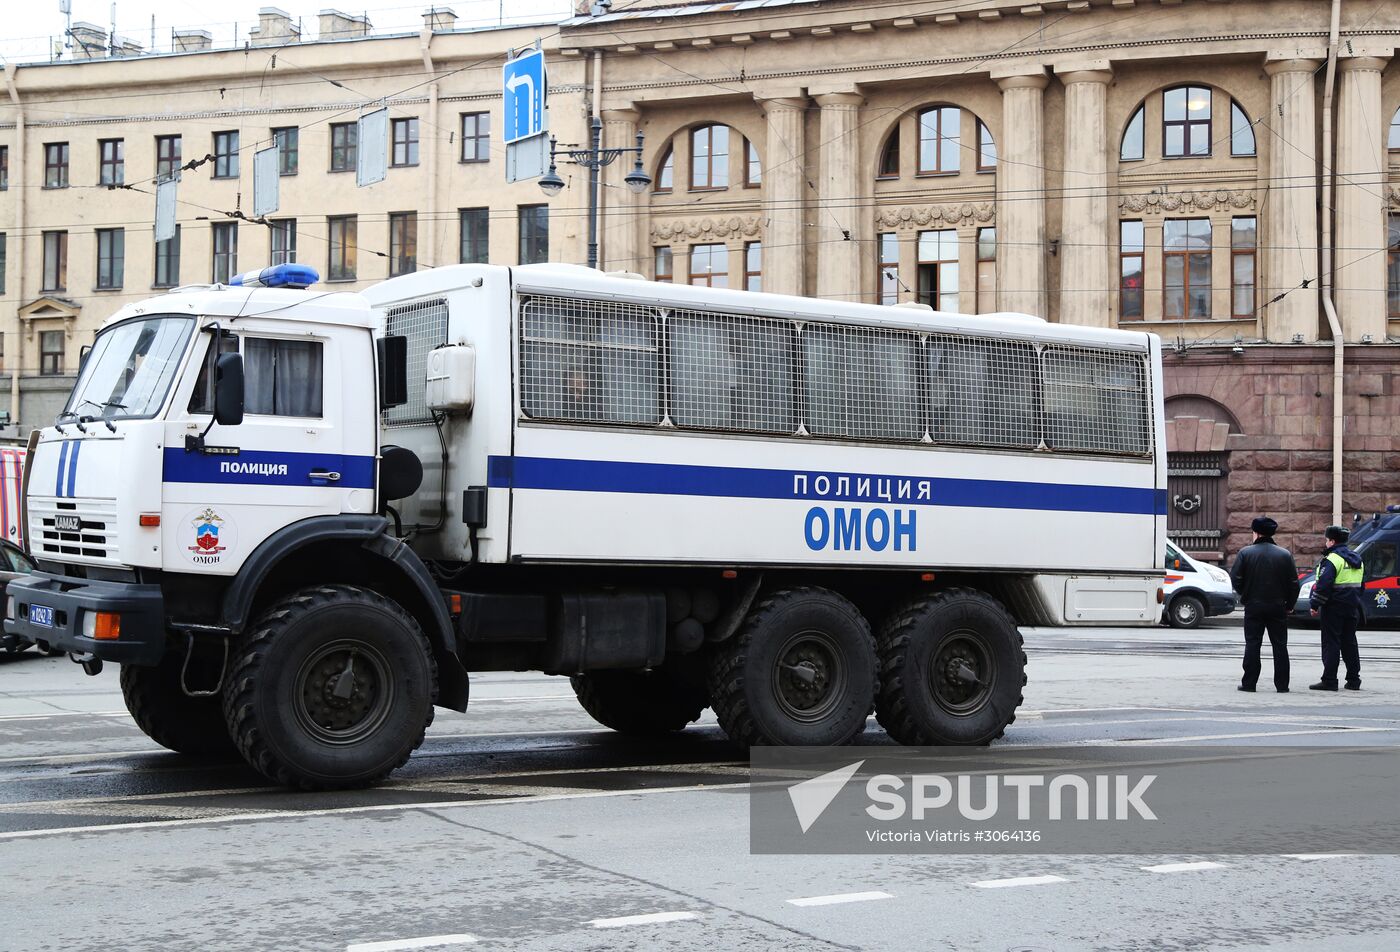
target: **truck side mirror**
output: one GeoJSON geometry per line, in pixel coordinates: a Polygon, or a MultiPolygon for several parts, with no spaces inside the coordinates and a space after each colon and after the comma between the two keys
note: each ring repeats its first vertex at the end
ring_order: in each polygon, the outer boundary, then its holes
{"type": "Polygon", "coordinates": [[[244,366],[242,355],[237,353],[228,353],[218,356],[216,366],[214,404],[214,421],[224,426],[235,426],[243,423],[245,398],[244,366]]]}
{"type": "Polygon", "coordinates": [[[400,335],[391,335],[376,339],[376,352],[380,385],[380,410],[405,405],[408,401],[407,360],[407,337],[400,335]]]}

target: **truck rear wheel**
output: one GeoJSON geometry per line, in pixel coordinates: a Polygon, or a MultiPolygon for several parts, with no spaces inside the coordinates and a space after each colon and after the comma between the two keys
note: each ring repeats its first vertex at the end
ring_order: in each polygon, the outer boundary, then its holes
{"type": "Polygon", "coordinates": [[[796,588],[779,591],[764,598],[749,614],[738,632],[719,647],[712,661],[710,691],[715,712],[728,737],[739,745],[829,746],[846,744],[863,730],[874,701],[877,673],[874,643],[868,623],[855,606],[835,592],[820,588],[796,588]]]}
{"type": "Polygon", "coordinates": [[[172,751],[194,756],[232,755],[236,750],[223,717],[220,700],[217,695],[190,697],[181,686],[182,653],[168,650],[157,666],[121,665],[120,684],[127,709],[140,729],[155,742],[172,751]]]}
{"type": "Polygon", "coordinates": [[[638,736],[658,736],[682,730],[698,719],[709,704],[709,698],[703,689],[663,668],[646,671],[598,671],[572,676],[570,681],[582,707],[597,722],[620,733],[638,736]]]}
{"type": "Polygon", "coordinates": [[[877,720],[894,740],[906,745],[984,745],[1003,735],[1023,699],[1026,658],[1015,622],[999,602],[978,590],[956,588],[917,598],[891,619],[878,636],[881,682],[876,708],[877,720]]]}
{"type": "Polygon", "coordinates": [[[311,790],[342,789],[372,785],[403,764],[423,740],[437,694],[437,668],[427,640],[415,619],[396,603],[364,588],[345,585],[326,585],[300,590],[269,607],[252,625],[235,651],[224,691],[223,708],[229,731],[247,762],[276,783],[311,790]]]}

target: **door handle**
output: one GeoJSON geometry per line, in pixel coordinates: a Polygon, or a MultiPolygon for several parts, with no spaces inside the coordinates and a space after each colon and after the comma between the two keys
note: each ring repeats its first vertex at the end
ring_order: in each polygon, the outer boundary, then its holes
{"type": "Polygon", "coordinates": [[[317,469],[309,472],[308,476],[311,480],[329,483],[338,482],[341,478],[341,474],[338,472],[317,469]]]}

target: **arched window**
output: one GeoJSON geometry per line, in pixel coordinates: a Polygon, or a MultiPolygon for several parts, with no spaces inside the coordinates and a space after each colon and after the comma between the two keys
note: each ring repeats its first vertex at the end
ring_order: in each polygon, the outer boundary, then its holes
{"type": "Polygon", "coordinates": [[[897,125],[888,138],[882,151],[878,168],[878,177],[885,178],[891,178],[898,177],[900,170],[900,132],[897,125]]]}
{"type": "Polygon", "coordinates": [[[1253,126],[1243,108],[1236,102],[1232,100],[1231,105],[1231,156],[1256,156],[1256,144],[1253,126]]]}
{"type": "Polygon", "coordinates": [[[720,189],[728,187],[729,175],[729,127],[722,125],[708,125],[693,129],[691,135],[691,159],[690,188],[695,189],[720,189]]]}
{"type": "Polygon", "coordinates": [[[673,148],[668,146],[665,151],[656,175],[654,191],[659,192],[671,192],[673,188],[674,168],[674,161],[673,148]]]}
{"type": "Polygon", "coordinates": [[[960,131],[962,109],[950,106],[940,106],[923,110],[918,114],[919,146],[918,173],[923,174],[954,174],[960,170],[960,131]]]}
{"type": "Polygon", "coordinates": [[[1393,151],[1400,152],[1400,109],[1397,109],[1391,120],[1388,136],[1388,150],[1393,151]]]}
{"type": "Polygon", "coordinates": [[[1211,117],[1212,97],[1210,88],[1198,86],[1181,86],[1168,89],[1163,93],[1163,157],[1204,157],[1211,155],[1211,117]]]}
{"type": "Polygon", "coordinates": [[[1144,138],[1144,106],[1139,106],[1130,119],[1124,131],[1120,146],[1120,161],[1139,161],[1143,159],[1145,153],[1144,138]]]}
{"type": "Polygon", "coordinates": [[[984,123],[979,119],[977,123],[979,145],[978,150],[978,161],[977,168],[979,172],[995,170],[997,163],[997,153],[995,143],[990,131],[984,123]]]}

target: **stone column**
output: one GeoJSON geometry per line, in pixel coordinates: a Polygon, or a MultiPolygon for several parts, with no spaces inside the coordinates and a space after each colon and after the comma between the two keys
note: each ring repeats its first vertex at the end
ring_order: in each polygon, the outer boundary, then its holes
{"type": "Polygon", "coordinates": [[[1108,328],[1114,323],[1116,282],[1110,264],[1117,237],[1111,226],[1111,206],[1108,193],[1110,136],[1107,123],[1106,92],[1113,75],[1108,68],[1056,70],[1065,86],[1065,148],[1061,238],[1059,256],[1061,270],[1059,320],[1068,323],[1108,328]]]}
{"type": "Polygon", "coordinates": [[[859,231],[861,218],[857,197],[860,193],[858,169],[859,109],[864,100],[859,94],[851,91],[828,93],[814,96],[820,108],[820,177],[819,181],[820,227],[812,230],[817,237],[817,297],[849,301],[861,301],[862,249],[871,246],[861,243],[859,231]]]}
{"type": "MultiPolygon", "coordinates": [[[[628,153],[603,170],[600,265],[603,270],[621,270],[647,274],[648,252],[642,239],[647,223],[648,193],[634,194],[622,181],[635,165],[635,155],[628,153]]],[[[640,114],[635,108],[601,109],[604,148],[626,148],[634,146],[640,114]]]]}
{"type": "Polygon", "coordinates": [[[999,310],[1046,316],[1046,291],[1045,238],[1043,91],[1049,81],[1043,71],[999,76],[992,74],[1003,92],[1002,129],[997,176],[998,203],[997,218],[999,248],[997,266],[999,310]]]}
{"type": "Polygon", "coordinates": [[[1341,59],[1338,104],[1334,238],[1334,299],[1346,342],[1356,342],[1367,333],[1376,342],[1384,342],[1387,329],[1387,308],[1386,202],[1377,196],[1384,192],[1386,164],[1386,133],[1389,117],[1382,113],[1381,73],[1387,59],[1373,56],[1359,56],[1341,59]]]}
{"type": "Polygon", "coordinates": [[[803,224],[805,217],[804,120],[807,101],[803,96],[760,98],[767,117],[767,135],[763,174],[763,193],[766,223],[764,234],[763,286],[765,291],[800,295],[804,293],[806,229],[803,224]]]}
{"type": "Polygon", "coordinates": [[[1263,309],[1263,336],[1270,342],[1288,343],[1299,333],[1305,343],[1318,340],[1319,309],[1318,284],[1317,212],[1318,194],[1313,184],[1317,173],[1316,141],[1317,129],[1315,75],[1321,61],[1314,59],[1275,57],[1271,54],[1264,67],[1271,79],[1270,107],[1265,123],[1272,131],[1257,138],[1268,146],[1268,188],[1271,193],[1260,197],[1264,281],[1258,295],[1261,307],[1283,291],[1287,296],[1263,309]],[[1298,287],[1304,279],[1312,279],[1307,289],[1298,287]]]}

